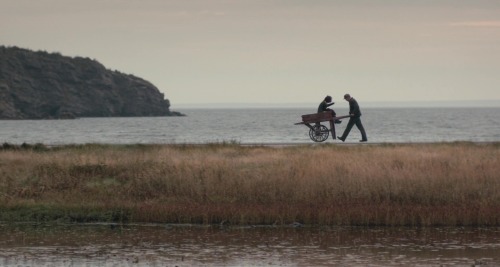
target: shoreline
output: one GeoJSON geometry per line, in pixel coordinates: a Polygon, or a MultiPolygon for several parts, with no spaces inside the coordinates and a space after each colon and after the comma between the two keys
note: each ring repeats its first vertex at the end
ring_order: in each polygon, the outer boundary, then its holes
{"type": "Polygon", "coordinates": [[[78,143],[56,144],[32,143],[13,143],[5,142],[0,146],[0,150],[7,148],[21,147],[32,148],[37,146],[50,148],[94,145],[99,146],[196,146],[200,147],[218,145],[232,145],[246,147],[282,147],[305,146],[309,146],[313,147],[339,145],[342,146],[346,145],[375,146],[386,146],[409,145],[434,145],[447,144],[451,145],[456,144],[494,145],[500,145],[500,141],[440,141],[418,142],[370,142],[348,141],[344,142],[337,140],[333,141],[321,142],[315,142],[311,141],[307,142],[292,142],[282,143],[272,142],[268,143],[250,142],[244,142],[244,143],[232,141],[213,142],[201,143],[78,143]]]}

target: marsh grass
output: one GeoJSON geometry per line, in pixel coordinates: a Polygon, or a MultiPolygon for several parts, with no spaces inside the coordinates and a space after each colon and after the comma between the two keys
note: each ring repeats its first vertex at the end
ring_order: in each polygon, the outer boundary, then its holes
{"type": "Polygon", "coordinates": [[[160,222],[178,223],[287,224],[294,222],[325,225],[445,226],[478,225],[500,225],[500,147],[497,143],[488,144],[457,143],[344,146],[332,145],[279,147],[245,146],[231,143],[198,145],[78,145],[44,149],[4,149],[0,151],[0,220],[34,220],[160,222]]]}

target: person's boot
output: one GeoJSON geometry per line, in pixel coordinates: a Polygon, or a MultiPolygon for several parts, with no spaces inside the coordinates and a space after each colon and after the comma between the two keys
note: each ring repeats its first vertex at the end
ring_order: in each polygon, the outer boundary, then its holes
{"type": "Polygon", "coordinates": [[[343,142],[345,142],[345,139],[339,136],[336,137],[343,142]]]}

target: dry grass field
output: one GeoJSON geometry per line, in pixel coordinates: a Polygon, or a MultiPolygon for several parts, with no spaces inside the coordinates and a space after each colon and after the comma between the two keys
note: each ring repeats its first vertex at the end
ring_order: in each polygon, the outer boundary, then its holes
{"type": "Polygon", "coordinates": [[[259,224],[288,224],[295,222],[311,225],[410,226],[500,226],[500,144],[438,143],[432,144],[324,145],[312,146],[308,145],[281,147],[247,146],[236,144],[175,145],[78,145],[49,148],[42,146],[17,147],[4,144],[0,151],[0,221],[77,221],[196,223],[210,224],[221,223],[244,225],[259,224]]]}

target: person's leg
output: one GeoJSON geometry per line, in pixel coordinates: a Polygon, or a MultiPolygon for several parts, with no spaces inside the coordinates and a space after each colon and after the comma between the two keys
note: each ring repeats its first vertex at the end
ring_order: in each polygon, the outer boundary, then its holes
{"type": "Polygon", "coordinates": [[[349,120],[345,130],[344,131],[343,135],[340,137],[337,138],[341,140],[344,141],[345,141],[345,140],[350,132],[350,131],[355,123],[355,119],[351,117],[349,120]]]}
{"type": "Polygon", "coordinates": [[[357,118],[356,122],[355,123],[358,129],[360,130],[362,138],[361,141],[366,141],[368,140],[366,134],[365,130],[363,126],[360,118],[357,118]]]}
{"type": "MultiPolygon", "coordinates": [[[[336,112],[332,109],[328,109],[331,110],[332,116],[335,117],[336,117],[336,112]]],[[[340,124],[342,121],[338,119],[337,118],[334,122],[337,124],[340,124]]]]}

